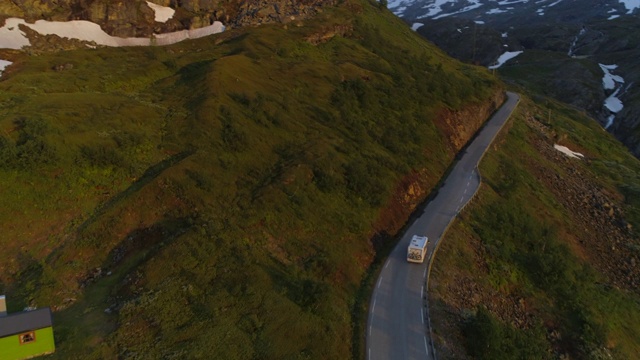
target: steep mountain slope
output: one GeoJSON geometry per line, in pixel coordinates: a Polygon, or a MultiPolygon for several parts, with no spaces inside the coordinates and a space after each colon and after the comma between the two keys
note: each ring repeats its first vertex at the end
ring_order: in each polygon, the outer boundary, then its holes
{"type": "Polygon", "coordinates": [[[30,306],[53,306],[57,352],[51,358],[70,359],[141,358],[255,358],[272,359],[305,358],[340,359],[358,354],[360,337],[354,315],[357,290],[379,246],[390,240],[419,201],[432,189],[462,146],[502,100],[502,88],[486,70],[452,60],[373,2],[346,2],[298,25],[277,24],[233,29],[217,35],[165,47],[84,49],[32,56],[18,52],[0,82],[0,186],[0,227],[5,231],[0,243],[8,261],[0,263],[0,291],[7,293],[11,310],[30,306]]]}
{"type": "Polygon", "coordinates": [[[640,300],[640,269],[636,266],[640,259],[640,239],[636,233],[640,222],[640,162],[589,118],[560,104],[537,104],[525,99],[520,105],[511,127],[501,138],[498,151],[488,153],[480,168],[484,181],[475,202],[470,205],[452,227],[436,258],[431,280],[432,288],[430,303],[440,358],[514,359],[529,358],[632,359],[640,352],[640,312],[637,305],[640,300]],[[569,158],[558,144],[581,154],[569,158]]]}

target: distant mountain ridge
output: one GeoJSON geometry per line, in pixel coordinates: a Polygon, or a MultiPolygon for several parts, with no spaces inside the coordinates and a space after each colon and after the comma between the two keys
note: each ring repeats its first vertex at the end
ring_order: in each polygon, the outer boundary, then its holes
{"type": "Polygon", "coordinates": [[[494,65],[505,78],[543,95],[552,97],[586,111],[627,146],[636,156],[640,156],[640,123],[637,119],[640,112],[640,95],[636,85],[640,80],[638,69],[640,54],[640,42],[639,4],[631,1],[550,0],[546,1],[456,1],[436,0],[418,1],[400,0],[390,2],[389,8],[411,25],[413,29],[429,39],[452,56],[464,61],[486,66],[494,65]],[[516,55],[504,64],[496,64],[501,55],[516,55]],[[611,75],[621,80],[609,87],[604,83],[611,75]]]}
{"type": "Polygon", "coordinates": [[[529,25],[554,21],[565,23],[578,23],[595,19],[612,19],[637,11],[637,5],[629,1],[606,0],[602,2],[587,0],[578,1],[562,0],[544,0],[538,1],[518,0],[514,1],[506,0],[501,1],[479,0],[395,0],[389,3],[389,8],[399,16],[405,19],[418,21],[430,19],[435,20],[449,17],[464,18],[483,22],[495,26],[501,25],[508,26],[515,24],[514,20],[518,19],[527,20],[521,24],[529,25]]]}

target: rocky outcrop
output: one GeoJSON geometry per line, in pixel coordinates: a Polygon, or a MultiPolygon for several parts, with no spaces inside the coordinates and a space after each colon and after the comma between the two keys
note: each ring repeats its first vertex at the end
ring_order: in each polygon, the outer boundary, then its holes
{"type": "Polygon", "coordinates": [[[15,0],[0,3],[0,20],[10,17],[19,17],[31,22],[42,19],[52,21],[86,20],[99,24],[105,32],[113,36],[126,37],[147,37],[154,33],[163,33],[198,28],[210,25],[215,21],[220,21],[227,27],[251,26],[269,23],[285,23],[306,18],[316,14],[321,7],[335,4],[335,0],[299,0],[285,1],[251,0],[247,1],[237,0],[224,1],[212,0],[153,0],[157,5],[172,7],[176,11],[173,17],[164,23],[156,22],[154,12],[143,0],[15,0]]]}
{"type": "Polygon", "coordinates": [[[313,34],[307,37],[305,40],[314,45],[318,45],[327,42],[336,36],[347,37],[351,35],[353,31],[353,25],[349,24],[343,24],[341,25],[336,25],[329,27],[324,28],[319,32],[313,34]]]}
{"type": "Polygon", "coordinates": [[[495,92],[489,102],[472,105],[458,111],[447,109],[441,111],[435,120],[436,125],[447,137],[452,146],[452,150],[455,154],[464,147],[471,138],[490,116],[505,100],[505,95],[501,92],[495,92]]]}
{"type": "Polygon", "coordinates": [[[231,6],[227,5],[227,13],[236,16],[230,16],[227,21],[219,20],[232,27],[254,25],[277,22],[285,23],[296,20],[307,18],[316,14],[322,6],[333,5],[337,2],[333,0],[323,0],[281,1],[258,0],[245,3],[240,2],[231,6]],[[240,9],[232,13],[232,9],[240,9]]]}

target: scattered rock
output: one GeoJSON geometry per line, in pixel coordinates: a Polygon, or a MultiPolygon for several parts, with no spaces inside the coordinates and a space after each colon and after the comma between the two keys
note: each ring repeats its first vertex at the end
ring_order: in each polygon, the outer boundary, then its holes
{"type": "Polygon", "coordinates": [[[53,70],[58,71],[70,70],[74,68],[74,65],[70,63],[67,63],[63,64],[55,65],[53,68],[53,70]]]}

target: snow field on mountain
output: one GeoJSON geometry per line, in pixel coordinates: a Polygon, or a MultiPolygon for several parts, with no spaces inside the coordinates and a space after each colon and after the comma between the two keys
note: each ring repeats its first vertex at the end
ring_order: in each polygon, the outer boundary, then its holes
{"type": "Polygon", "coordinates": [[[612,125],[615,118],[615,113],[620,112],[623,108],[623,102],[617,97],[625,81],[621,76],[612,74],[611,71],[615,70],[618,66],[614,64],[612,65],[598,64],[604,73],[602,81],[604,90],[615,90],[610,96],[605,99],[604,107],[614,114],[610,115],[607,119],[607,123],[605,125],[605,129],[609,128],[612,125]]]}
{"type": "Polygon", "coordinates": [[[18,49],[31,45],[26,35],[19,29],[18,25],[22,24],[43,35],[52,35],[91,42],[92,41],[99,45],[116,47],[123,46],[135,46],[168,45],[190,38],[197,38],[221,32],[225,29],[221,22],[216,21],[213,25],[197,29],[180,31],[172,33],[156,34],[151,38],[124,38],[111,36],[102,30],[98,24],[82,20],[78,20],[66,22],[52,22],[43,20],[39,20],[32,24],[27,23],[22,19],[8,18],[4,27],[0,28],[0,48],[18,49]]]}
{"type": "Polygon", "coordinates": [[[441,14],[434,17],[432,18],[434,19],[438,19],[443,17],[450,16],[470,11],[478,8],[484,5],[479,1],[477,0],[471,0],[469,1],[471,4],[467,6],[460,10],[451,13],[441,14]]]}
{"type": "Polygon", "coordinates": [[[509,60],[521,54],[524,51],[518,51],[510,52],[508,51],[504,53],[497,59],[496,64],[492,65],[487,68],[491,69],[496,69],[500,67],[509,60]]]}
{"type": "Polygon", "coordinates": [[[627,10],[627,14],[631,14],[636,8],[640,8],[640,0],[619,0],[619,2],[623,4],[627,10]]]}
{"type": "MultiPolygon", "coordinates": [[[[188,39],[196,39],[225,31],[225,27],[219,20],[209,26],[196,29],[160,34],[155,34],[149,38],[124,38],[112,36],[103,31],[97,23],[81,20],[63,22],[39,20],[32,24],[18,18],[8,18],[0,29],[0,48],[9,49],[19,49],[31,45],[26,33],[19,29],[19,25],[23,25],[42,35],[56,35],[62,38],[75,39],[90,42],[94,42],[99,45],[114,47],[133,46],[170,45],[188,39]]],[[[167,21],[173,14],[172,9],[164,7],[154,7],[149,5],[156,13],[156,21],[167,21]]],[[[0,74],[10,62],[0,59],[0,74]]]]}

